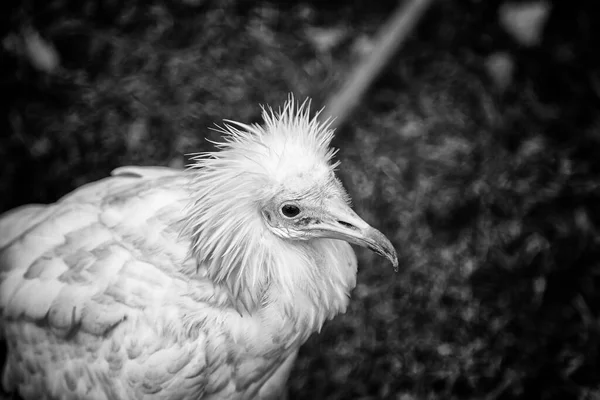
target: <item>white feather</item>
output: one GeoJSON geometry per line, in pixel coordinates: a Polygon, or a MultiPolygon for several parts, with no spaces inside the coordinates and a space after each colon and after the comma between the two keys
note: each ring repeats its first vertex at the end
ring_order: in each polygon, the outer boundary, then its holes
{"type": "Polygon", "coordinates": [[[263,213],[280,195],[304,197],[317,203],[328,195],[347,202],[344,190],[335,180],[330,124],[310,115],[309,102],[297,104],[291,96],[280,111],[263,108],[263,126],[228,121],[220,128],[225,140],[216,144],[219,151],[194,155],[195,164],[185,172],[160,168],[127,167],[115,170],[113,177],[84,186],[49,207],[23,208],[0,218],[0,308],[1,334],[7,337],[9,353],[3,381],[8,389],[18,388],[24,398],[88,398],[92,399],[171,398],[249,399],[281,393],[299,346],[326,321],[346,309],[356,277],[356,258],[348,242],[299,236],[292,241],[293,228],[276,229],[267,225],[263,213]]]}

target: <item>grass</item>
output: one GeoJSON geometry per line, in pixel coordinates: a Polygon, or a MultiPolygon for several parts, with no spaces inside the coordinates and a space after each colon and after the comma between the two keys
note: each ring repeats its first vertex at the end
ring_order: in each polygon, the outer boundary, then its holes
{"type": "MultiPolygon", "coordinates": [[[[592,53],[598,44],[589,9],[555,5],[539,48],[527,49],[515,45],[495,22],[499,1],[483,3],[457,0],[438,3],[335,138],[342,164],[340,174],[360,215],[389,236],[400,252],[402,270],[397,274],[375,255],[358,249],[361,269],[349,311],[330,322],[303,347],[289,382],[292,399],[590,399],[599,397],[598,282],[599,173],[598,67],[592,53]],[[502,92],[493,87],[484,67],[487,56],[498,51],[510,53],[518,67],[511,86],[502,92]]],[[[117,166],[128,164],[184,166],[186,153],[206,150],[216,134],[206,128],[227,117],[250,123],[259,119],[259,104],[281,104],[289,92],[314,98],[314,104],[323,104],[368,46],[368,39],[394,8],[395,2],[351,2],[335,5],[314,1],[282,6],[275,2],[207,1],[142,2],[20,2],[5,18],[4,44],[17,43],[0,61],[4,117],[1,137],[0,210],[31,202],[51,202],[83,183],[103,177],[117,166]],[[47,72],[34,68],[24,52],[19,32],[30,24],[60,53],[60,68],[47,72]]]]}

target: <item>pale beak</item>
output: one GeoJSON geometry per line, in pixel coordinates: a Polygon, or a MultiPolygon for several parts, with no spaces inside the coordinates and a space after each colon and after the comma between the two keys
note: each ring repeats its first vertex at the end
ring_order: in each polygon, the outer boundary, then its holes
{"type": "Polygon", "coordinates": [[[321,237],[343,240],[353,244],[368,248],[378,254],[387,258],[392,264],[396,273],[398,270],[398,260],[396,251],[390,241],[379,231],[369,225],[354,212],[349,206],[342,202],[332,201],[327,204],[324,210],[323,216],[318,223],[311,226],[311,231],[321,237]]]}

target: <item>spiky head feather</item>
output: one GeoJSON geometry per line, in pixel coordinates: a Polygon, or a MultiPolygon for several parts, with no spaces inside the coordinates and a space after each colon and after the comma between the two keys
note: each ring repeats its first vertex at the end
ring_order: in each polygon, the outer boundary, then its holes
{"type": "MultiPolygon", "coordinates": [[[[293,243],[275,237],[265,226],[261,213],[262,207],[283,191],[291,196],[303,196],[312,192],[326,194],[334,186],[345,199],[345,193],[333,174],[338,163],[331,162],[336,152],[329,147],[334,134],[329,120],[322,122],[318,119],[319,112],[311,118],[309,100],[298,105],[291,95],[282,108],[276,112],[270,107],[262,107],[263,125],[251,125],[229,120],[217,130],[223,134],[224,142],[215,143],[219,151],[195,154],[191,165],[194,195],[194,199],[189,209],[186,230],[192,239],[193,253],[199,263],[205,265],[213,281],[227,286],[236,302],[246,310],[251,311],[269,300],[265,289],[276,280],[283,294],[293,296],[292,290],[304,281],[305,290],[310,291],[312,283],[328,286],[329,283],[342,288],[339,297],[343,298],[337,308],[345,308],[345,299],[354,282],[353,276],[340,286],[339,282],[318,282],[338,279],[335,274],[325,278],[313,276],[317,272],[304,266],[315,262],[316,252],[314,246],[338,259],[347,260],[342,253],[352,251],[347,243],[331,240],[319,244],[293,243]]],[[[316,289],[310,301],[331,301],[320,298],[316,289]]],[[[351,276],[356,271],[348,271],[351,276]]]]}

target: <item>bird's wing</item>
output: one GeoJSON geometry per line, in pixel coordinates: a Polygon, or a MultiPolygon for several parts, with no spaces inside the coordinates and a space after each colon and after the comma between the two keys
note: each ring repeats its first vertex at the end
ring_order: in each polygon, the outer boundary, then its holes
{"type": "Polygon", "coordinates": [[[183,211],[191,196],[187,176],[175,170],[137,167],[127,167],[114,171],[114,176],[82,187],[53,204],[46,206],[25,206],[0,216],[0,328],[5,337],[9,348],[3,383],[7,389],[19,389],[24,397],[41,398],[44,391],[60,398],[64,392],[93,399],[128,398],[142,394],[159,398],[170,392],[218,397],[219,393],[255,394],[268,381],[267,399],[282,386],[279,376],[289,374],[288,367],[277,368],[295,349],[261,355],[236,354],[239,338],[232,337],[232,329],[242,333],[248,320],[227,309],[229,294],[214,285],[189,256],[189,239],[180,236],[184,215],[183,211]],[[229,328],[224,324],[232,314],[238,318],[229,328]]]}
{"type": "Polygon", "coordinates": [[[182,176],[166,172],[160,177],[153,170],[150,178],[130,174],[108,178],[84,186],[61,199],[57,203],[45,206],[38,205],[21,207],[0,217],[0,307],[5,318],[48,318],[55,321],[52,305],[60,293],[71,301],[76,297],[75,289],[86,288],[79,294],[87,298],[113,284],[123,268],[135,262],[147,262],[150,274],[153,268],[164,273],[175,272],[177,267],[183,264],[188,254],[187,244],[178,240],[178,227],[188,194],[181,183],[182,176]]]}
{"type": "Polygon", "coordinates": [[[6,247],[8,243],[12,242],[17,237],[44,218],[44,214],[48,212],[46,205],[26,205],[9,211],[0,216],[0,248],[6,247]]]}
{"type": "Polygon", "coordinates": [[[111,173],[112,176],[126,176],[142,178],[158,178],[168,176],[173,176],[178,175],[182,172],[179,170],[167,167],[145,166],[124,166],[114,169],[111,173]]]}
{"type": "MultiPolygon", "coordinates": [[[[54,206],[40,205],[36,204],[19,207],[0,215],[0,248],[4,248],[9,243],[32,227],[38,224],[56,210],[54,206]]],[[[83,186],[74,192],[66,196],[63,200],[67,198],[72,202],[81,200],[86,201],[97,199],[98,200],[112,193],[116,192],[122,187],[133,182],[129,179],[113,179],[109,178],[83,186]]],[[[141,178],[158,178],[177,175],[182,172],[175,169],[164,167],[150,167],[127,166],[114,169],[110,175],[118,177],[141,178]]]]}

